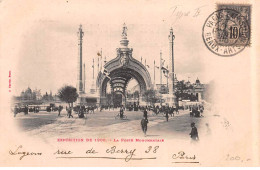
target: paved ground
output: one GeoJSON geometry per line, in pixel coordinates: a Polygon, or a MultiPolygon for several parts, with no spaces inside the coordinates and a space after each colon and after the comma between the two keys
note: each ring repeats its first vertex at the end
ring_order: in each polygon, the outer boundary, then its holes
{"type": "MultiPolygon", "coordinates": [[[[116,119],[115,118],[119,111],[115,110],[96,112],[93,114],[87,114],[87,118],[80,119],[75,113],[73,118],[67,118],[65,110],[63,110],[59,118],[57,112],[50,112],[29,113],[29,115],[25,115],[22,113],[18,114],[14,119],[18,123],[20,128],[24,131],[30,135],[42,137],[46,140],[47,138],[68,137],[72,138],[81,137],[101,137],[105,138],[122,137],[132,136],[139,137],[145,137],[141,130],[140,119],[141,121],[143,113],[139,111],[136,112],[132,111],[126,111],[127,119],[124,120],[116,119]]],[[[156,116],[151,113],[153,112],[148,112],[148,118],[149,120],[147,137],[165,138],[178,138],[185,139],[189,140],[190,126],[190,122],[195,122],[198,129],[200,135],[206,133],[205,123],[208,119],[207,116],[200,118],[191,118],[187,110],[183,111],[181,110],[179,114],[169,118],[168,123],[165,118],[162,114],[156,116]]]]}

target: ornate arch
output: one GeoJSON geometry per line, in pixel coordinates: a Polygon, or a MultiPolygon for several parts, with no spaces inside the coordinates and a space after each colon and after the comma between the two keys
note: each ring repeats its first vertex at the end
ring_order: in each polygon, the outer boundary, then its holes
{"type": "Polygon", "coordinates": [[[150,75],[148,71],[144,65],[140,62],[132,57],[133,48],[128,48],[128,43],[126,30],[127,30],[126,26],[124,25],[123,29],[122,38],[120,42],[121,46],[122,47],[115,49],[117,50],[117,54],[116,58],[113,59],[108,62],[104,65],[104,71],[99,73],[97,78],[96,85],[98,89],[98,92],[101,97],[101,98],[106,96],[106,90],[108,82],[110,81],[110,84],[113,91],[116,90],[113,88],[118,88],[117,90],[121,88],[122,92],[125,93],[125,92],[127,85],[131,78],[135,78],[138,83],[139,84],[141,93],[143,93],[147,90],[151,88],[152,86],[150,75]]]}

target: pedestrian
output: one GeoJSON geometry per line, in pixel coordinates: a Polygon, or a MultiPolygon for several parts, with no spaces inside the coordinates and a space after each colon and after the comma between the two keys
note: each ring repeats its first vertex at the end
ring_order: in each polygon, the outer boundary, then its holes
{"type": "Polygon", "coordinates": [[[200,112],[203,113],[203,107],[201,105],[200,110],[200,112]]]}
{"type": "Polygon", "coordinates": [[[26,105],[24,109],[24,114],[27,115],[29,110],[28,105],[26,105]]]}
{"type": "Polygon", "coordinates": [[[123,119],[124,110],[123,105],[120,107],[120,118],[123,119]]]}
{"type": "Polygon", "coordinates": [[[178,109],[179,111],[179,106],[176,106],[176,110],[175,108],[176,112],[176,114],[180,114],[179,113],[178,109]]]}
{"type": "Polygon", "coordinates": [[[69,118],[72,117],[73,118],[72,114],[72,110],[70,106],[68,109],[68,114],[69,118]]]}
{"type": "Polygon", "coordinates": [[[84,118],[84,116],[83,107],[81,105],[79,108],[78,114],[79,118],[84,118]]]}
{"type": "Polygon", "coordinates": [[[82,107],[82,108],[84,115],[86,112],[86,108],[84,104],[82,107]]]}
{"type": "Polygon", "coordinates": [[[143,114],[143,115],[147,120],[147,109],[145,107],[143,114]]]}
{"type": "Polygon", "coordinates": [[[174,106],[170,107],[169,114],[170,112],[171,117],[174,117],[174,112],[175,108],[173,107],[174,106]]]}
{"type": "Polygon", "coordinates": [[[167,121],[168,123],[169,113],[169,109],[167,107],[165,110],[166,117],[165,115],[167,121]]]}
{"type": "Polygon", "coordinates": [[[193,117],[193,108],[190,106],[189,105],[190,117],[193,117]]]}
{"type": "Polygon", "coordinates": [[[198,132],[194,122],[191,123],[191,129],[192,127],[190,134],[189,134],[192,140],[192,143],[194,141],[198,141],[199,139],[198,132]]]}
{"type": "Polygon", "coordinates": [[[14,116],[15,118],[18,113],[18,109],[16,105],[15,104],[14,112],[14,116]]]}
{"type": "Polygon", "coordinates": [[[147,129],[147,125],[149,122],[147,118],[148,117],[143,117],[142,121],[141,119],[141,124],[142,130],[145,136],[146,136],[147,129]]]}
{"type": "Polygon", "coordinates": [[[58,115],[59,117],[62,110],[62,106],[60,105],[59,104],[58,111],[58,115]]]}

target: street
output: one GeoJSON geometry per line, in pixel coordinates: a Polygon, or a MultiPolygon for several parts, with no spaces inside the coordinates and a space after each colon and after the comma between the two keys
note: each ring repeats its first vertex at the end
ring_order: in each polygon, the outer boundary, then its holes
{"type": "MultiPolygon", "coordinates": [[[[141,127],[140,121],[141,121],[143,114],[141,111],[124,111],[127,118],[123,120],[115,118],[119,111],[117,110],[109,110],[97,111],[93,114],[89,114],[84,118],[80,119],[77,114],[73,114],[74,118],[68,118],[66,110],[63,110],[60,117],[57,112],[48,112],[30,113],[27,115],[20,113],[14,118],[17,122],[21,130],[31,135],[42,137],[46,139],[50,138],[65,137],[73,138],[82,137],[98,137],[109,138],[133,136],[136,137],[144,137],[141,127]]],[[[147,137],[164,138],[178,138],[186,140],[189,140],[189,134],[191,129],[190,124],[191,122],[195,122],[199,133],[205,133],[205,125],[201,123],[205,117],[196,118],[189,116],[189,110],[180,110],[179,114],[173,117],[169,116],[169,121],[167,122],[165,117],[161,114],[157,115],[152,114],[152,110],[148,112],[148,121],[149,119],[147,137]]]]}

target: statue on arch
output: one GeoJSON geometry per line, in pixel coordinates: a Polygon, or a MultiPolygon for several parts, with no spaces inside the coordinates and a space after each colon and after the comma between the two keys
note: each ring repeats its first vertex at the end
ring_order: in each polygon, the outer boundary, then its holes
{"type": "Polygon", "coordinates": [[[123,30],[122,35],[123,39],[125,37],[127,37],[127,28],[125,22],[123,25],[123,30]]]}

